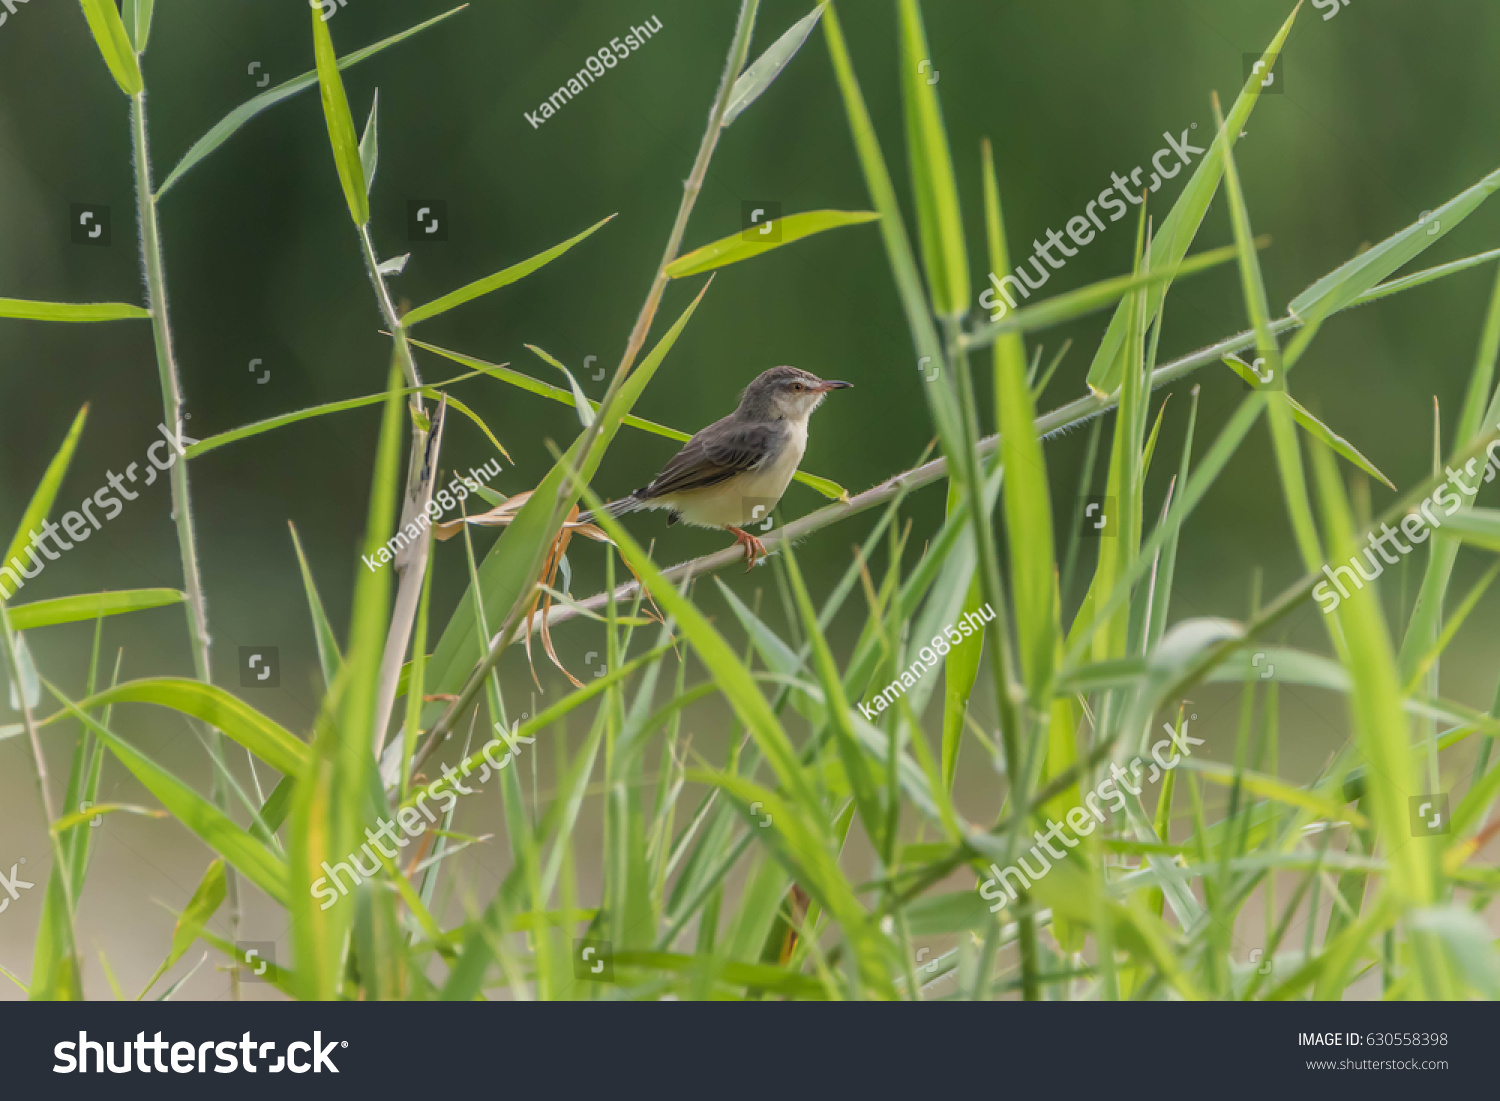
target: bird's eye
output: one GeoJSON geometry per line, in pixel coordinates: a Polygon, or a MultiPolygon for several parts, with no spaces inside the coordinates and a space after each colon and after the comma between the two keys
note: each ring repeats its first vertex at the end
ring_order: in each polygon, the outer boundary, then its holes
{"type": "Polygon", "coordinates": [[[804,391],[805,389],[804,385],[799,382],[794,382],[791,386],[792,392],[800,393],[804,391]]]}

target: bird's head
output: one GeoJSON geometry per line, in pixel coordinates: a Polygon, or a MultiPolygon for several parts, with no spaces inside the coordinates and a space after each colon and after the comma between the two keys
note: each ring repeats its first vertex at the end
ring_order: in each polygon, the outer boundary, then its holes
{"type": "Polygon", "coordinates": [[[739,409],[741,413],[761,419],[784,419],[796,421],[805,421],[830,390],[851,388],[851,383],[840,381],[825,381],[808,372],[792,366],[779,366],[766,371],[750,383],[742,394],[739,409]]]}

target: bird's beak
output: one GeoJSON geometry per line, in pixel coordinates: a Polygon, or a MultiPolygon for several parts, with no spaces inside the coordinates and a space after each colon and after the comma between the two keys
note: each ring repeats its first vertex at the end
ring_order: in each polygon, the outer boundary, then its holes
{"type": "Polygon", "coordinates": [[[839,389],[853,388],[851,383],[843,381],[833,380],[823,381],[816,389],[820,392],[824,392],[839,389]]]}

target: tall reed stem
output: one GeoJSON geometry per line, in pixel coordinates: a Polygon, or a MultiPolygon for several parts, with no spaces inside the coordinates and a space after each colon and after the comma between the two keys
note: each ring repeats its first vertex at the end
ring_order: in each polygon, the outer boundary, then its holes
{"type": "MultiPolygon", "coordinates": [[[[173,349],[167,302],[165,268],[149,155],[145,90],[132,96],[131,109],[140,243],[166,426],[180,438],[185,434],[185,414],[180,379],[173,349]]],[[[211,684],[210,638],[192,520],[187,461],[180,458],[170,469],[172,515],[176,526],[186,597],[186,608],[195,675],[200,681],[211,684]]],[[[222,736],[218,730],[204,725],[199,727],[215,763],[211,794],[218,809],[225,810],[228,804],[222,736]]],[[[226,867],[226,898],[231,941],[237,940],[241,914],[237,872],[226,867]]],[[[230,969],[231,998],[238,1000],[241,991],[238,968],[230,969]]]]}

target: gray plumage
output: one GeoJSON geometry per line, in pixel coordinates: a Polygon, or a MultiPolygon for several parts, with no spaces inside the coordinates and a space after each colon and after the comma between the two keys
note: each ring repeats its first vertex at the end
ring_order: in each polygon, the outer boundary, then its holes
{"type": "MultiPolygon", "coordinates": [[[[783,365],[762,373],[746,387],[734,412],[695,434],[648,485],[604,506],[603,511],[616,517],[642,509],[670,509],[669,525],[681,518],[701,526],[724,527],[732,531],[748,517],[736,518],[733,498],[775,504],[799,462],[806,439],[807,419],[830,389],[847,388],[849,383],[827,382],[798,368],[783,365]]],[[[580,517],[581,523],[593,520],[594,513],[580,517]]]]}

